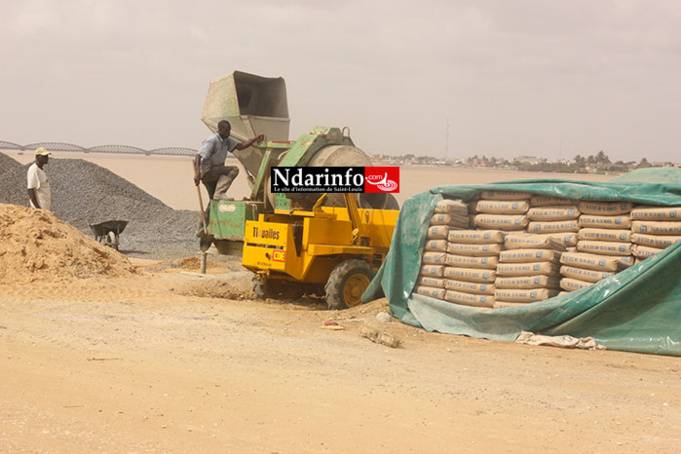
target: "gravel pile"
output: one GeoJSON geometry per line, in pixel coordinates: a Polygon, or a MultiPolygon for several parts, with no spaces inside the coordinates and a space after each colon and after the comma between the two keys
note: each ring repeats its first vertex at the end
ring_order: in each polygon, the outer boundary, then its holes
{"type": "Polygon", "coordinates": [[[0,176],[9,171],[14,171],[18,169],[24,167],[19,162],[12,158],[0,152],[0,176]]]}
{"type": "MultiPolygon", "coordinates": [[[[130,221],[120,237],[120,251],[131,257],[155,259],[164,259],[190,256],[199,253],[198,242],[195,236],[200,217],[199,211],[174,210],[133,184],[110,171],[93,163],[78,159],[56,159],[50,161],[46,168],[52,189],[52,210],[58,218],[71,224],[88,235],[93,235],[88,225],[110,220],[130,221]]],[[[28,206],[28,198],[26,190],[26,172],[29,165],[21,165],[8,156],[0,153],[0,184],[0,203],[28,206]],[[5,165],[6,160],[14,161],[17,165],[5,165]]]]}

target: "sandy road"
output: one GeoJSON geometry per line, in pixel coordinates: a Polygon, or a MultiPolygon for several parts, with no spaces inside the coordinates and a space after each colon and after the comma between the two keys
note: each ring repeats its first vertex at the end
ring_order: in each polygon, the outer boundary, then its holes
{"type": "MultiPolygon", "coordinates": [[[[380,324],[375,315],[387,308],[384,299],[350,311],[330,312],[317,305],[214,298],[226,285],[169,270],[127,279],[90,280],[1,287],[0,297],[0,453],[185,452],[216,453],[406,453],[410,452],[515,453],[677,453],[681,444],[681,359],[603,351],[573,351],[478,340],[425,332],[396,322],[380,324]],[[396,350],[371,342],[359,334],[366,329],[386,331],[403,342],[396,350]],[[346,329],[337,332],[321,328],[325,320],[335,320],[346,329]]],[[[231,278],[230,289],[240,284],[231,278]]]]}

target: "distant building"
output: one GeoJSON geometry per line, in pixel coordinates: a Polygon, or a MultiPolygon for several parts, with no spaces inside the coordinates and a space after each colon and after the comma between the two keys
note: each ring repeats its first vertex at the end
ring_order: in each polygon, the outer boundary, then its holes
{"type": "Polygon", "coordinates": [[[651,163],[653,167],[674,167],[675,165],[674,163],[670,162],[654,162],[652,163],[651,163]]]}
{"type": "Polygon", "coordinates": [[[523,163],[536,164],[540,163],[541,161],[538,157],[534,156],[521,156],[514,159],[516,160],[523,163]]]}

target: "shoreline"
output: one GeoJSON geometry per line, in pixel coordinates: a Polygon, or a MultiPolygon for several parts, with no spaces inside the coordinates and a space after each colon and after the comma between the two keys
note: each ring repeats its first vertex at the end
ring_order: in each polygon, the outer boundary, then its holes
{"type": "MultiPolygon", "coordinates": [[[[193,182],[192,157],[186,156],[152,155],[133,155],[101,153],[66,152],[57,151],[52,155],[52,159],[82,159],[96,164],[127,180],[174,209],[199,211],[199,203],[196,188],[193,182]]],[[[518,171],[507,169],[497,169],[466,167],[451,167],[427,165],[400,165],[400,192],[394,194],[401,206],[407,198],[439,186],[448,185],[483,184],[504,181],[550,179],[599,182],[607,181],[615,176],[603,174],[574,174],[518,171]]],[[[240,200],[250,195],[250,189],[242,167],[235,158],[229,158],[228,163],[239,166],[241,170],[230,191],[231,196],[236,200],[240,200]]],[[[4,154],[23,164],[33,161],[33,152],[13,150],[0,150],[4,154]]],[[[207,195],[202,185],[203,200],[207,201],[207,195]]],[[[49,163],[46,169],[49,176],[49,163]]]]}

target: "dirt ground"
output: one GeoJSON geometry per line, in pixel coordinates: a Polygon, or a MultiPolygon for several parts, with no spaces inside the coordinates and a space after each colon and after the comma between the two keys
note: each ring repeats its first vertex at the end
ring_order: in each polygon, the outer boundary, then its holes
{"type": "Polygon", "coordinates": [[[399,323],[378,321],[377,314],[389,310],[385,299],[345,311],[327,311],[319,301],[251,301],[248,274],[231,263],[209,263],[209,276],[199,275],[197,258],[163,263],[132,260],[137,272],[127,277],[94,278],[0,285],[0,452],[6,453],[370,453],[447,452],[494,453],[677,453],[681,444],[681,411],[681,359],[606,351],[580,351],[497,342],[431,333],[399,323]],[[380,333],[401,343],[395,349],[369,339],[380,333]]]}

